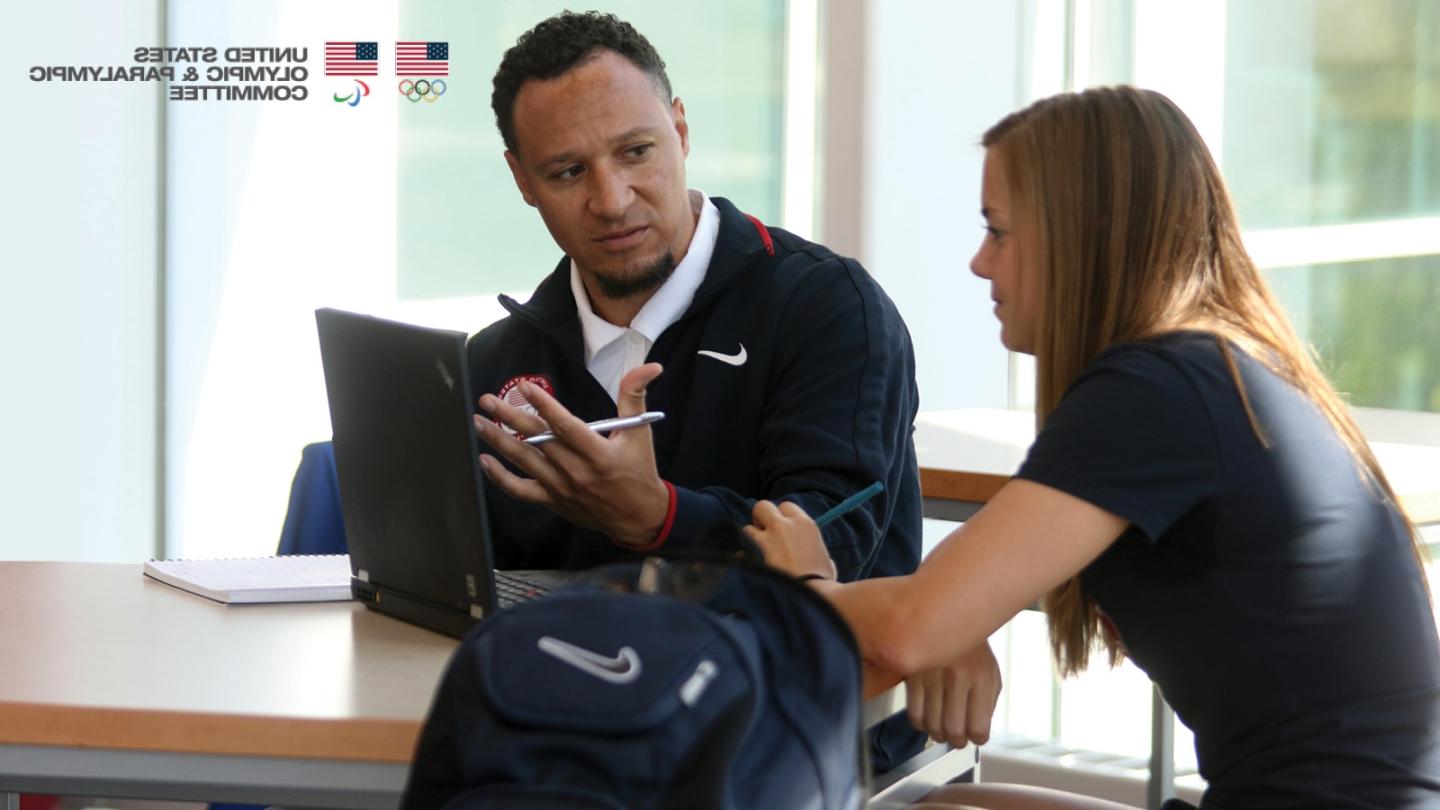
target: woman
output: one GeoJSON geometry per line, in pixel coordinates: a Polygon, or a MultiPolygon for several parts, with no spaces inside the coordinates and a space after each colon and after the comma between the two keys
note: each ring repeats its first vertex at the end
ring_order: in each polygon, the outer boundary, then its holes
{"type": "Polygon", "coordinates": [[[1440,806],[1440,649],[1414,531],[1346,408],[1297,338],[1241,243],[1239,226],[1218,170],[1189,119],[1164,95],[1130,88],[1104,88],[1049,98],[1004,119],[986,133],[982,209],[987,235],[970,268],[990,284],[1005,346],[1036,356],[1038,435],[1016,477],[932,553],[914,575],[840,585],[824,580],[831,568],[815,527],[795,505],[757,504],[750,532],[772,559],[795,575],[809,576],[850,622],[868,662],[904,677],[931,670],[978,645],[1018,611],[1044,597],[1055,658],[1066,675],[1084,669],[1093,647],[1115,662],[1128,655],[1158,683],[1179,717],[1194,731],[1200,771],[1209,783],[1202,808],[1440,806]]]}

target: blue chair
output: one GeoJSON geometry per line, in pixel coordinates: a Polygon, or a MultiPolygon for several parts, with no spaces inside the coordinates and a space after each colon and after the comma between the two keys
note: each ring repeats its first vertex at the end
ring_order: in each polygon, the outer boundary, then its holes
{"type": "Polygon", "coordinates": [[[348,549],[341,511],[332,442],[324,441],[306,445],[292,483],[288,508],[282,530],[277,553],[281,555],[308,554],[346,554],[348,549]]]}

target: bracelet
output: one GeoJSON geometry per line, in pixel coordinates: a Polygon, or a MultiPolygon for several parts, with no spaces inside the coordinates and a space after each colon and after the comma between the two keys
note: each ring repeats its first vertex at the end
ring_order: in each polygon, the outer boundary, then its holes
{"type": "Polygon", "coordinates": [[[645,545],[637,546],[620,543],[612,539],[613,544],[633,552],[643,552],[658,549],[668,538],[673,527],[676,515],[678,498],[675,487],[667,480],[661,479],[668,493],[668,503],[667,512],[659,532],[653,540],[645,545]]]}
{"type": "Polygon", "coordinates": [[[794,578],[800,582],[806,582],[816,580],[824,580],[829,581],[828,577],[822,574],[812,573],[808,573],[794,578]]]}

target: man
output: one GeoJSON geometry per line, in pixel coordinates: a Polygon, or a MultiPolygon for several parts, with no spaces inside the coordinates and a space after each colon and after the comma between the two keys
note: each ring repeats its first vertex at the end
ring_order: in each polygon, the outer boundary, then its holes
{"type": "MultiPolygon", "coordinates": [[[[690,147],[684,103],[673,95],[660,55],[633,27],[609,15],[565,13],[537,24],[506,53],[495,76],[492,103],[514,181],[566,255],[525,305],[501,298],[511,315],[474,336],[469,347],[470,373],[480,395],[477,431],[496,453],[481,455],[497,558],[504,568],[582,568],[645,549],[701,543],[707,527],[726,522],[745,526],[757,499],[791,500],[815,516],[878,480],[884,492],[825,527],[824,537],[841,579],[910,573],[920,560],[920,497],[912,427],[918,404],[911,340],[894,305],[858,263],[747,216],[728,201],[687,189],[684,162],[690,147]],[[655,425],[601,436],[585,428],[584,421],[643,412],[648,406],[667,415],[655,425]],[[558,440],[534,448],[518,438],[549,429],[558,440]]],[[[995,666],[986,649],[982,665],[995,666]]]]}

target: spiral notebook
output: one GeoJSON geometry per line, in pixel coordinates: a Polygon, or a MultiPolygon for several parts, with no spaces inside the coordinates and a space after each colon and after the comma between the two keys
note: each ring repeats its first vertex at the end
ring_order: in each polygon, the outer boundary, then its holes
{"type": "Polygon", "coordinates": [[[351,599],[351,572],[349,556],[343,555],[296,555],[251,558],[150,560],[144,564],[144,575],[163,583],[219,602],[231,604],[326,601],[342,601],[351,599]]]}

